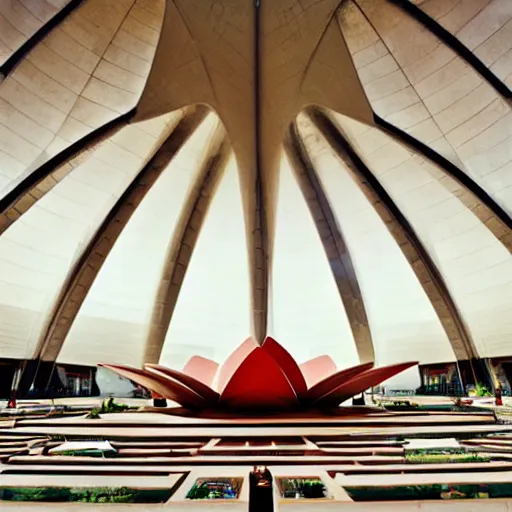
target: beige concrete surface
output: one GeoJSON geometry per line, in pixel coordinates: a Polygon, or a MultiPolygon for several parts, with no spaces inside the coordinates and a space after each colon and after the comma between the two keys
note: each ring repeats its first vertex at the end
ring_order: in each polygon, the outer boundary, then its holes
{"type": "Polygon", "coordinates": [[[24,0],[11,0],[8,2],[0,2],[0,65],[11,56],[24,43],[38,30],[70,2],[67,0],[39,0],[36,2],[32,2],[24,0]]]}
{"type": "MultiPolygon", "coordinates": [[[[149,458],[144,456],[124,457],[113,463],[109,458],[95,458],[76,456],[68,456],[62,455],[58,456],[28,455],[15,455],[10,458],[12,464],[28,463],[39,464],[45,464],[49,467],[65,463],[80,463],[97,467],[113,465],[118,466],[132,464],[141,466],[156,464],[166,464],[170,466],[180,466],[192,463],[205,465],[210,464],[226,465],[232,462],[239,464],[249,464],[256,459],[256,455],[224,455],[220,456],[199,454],[193,456],[193,461],[188,456],[176,457],[153,457],[149,458]]],[[[388,463],[394,463],[401,460],[395,456],[381,456],[377,455],[349,456],[332,455],[310,456],[306,458],[302,456],[278,455],[259,456],[270,464],[286,463],[295,464],[307,463],[311,465],[327,465],[341,463],[351,464],[375,461],[384,465],[388,463]]],[[[503,463],[484,463],[487,465],[499,465],[503,463]]],[[[480,467],[476,462],[474,467],[480,467]]],[[[466,463],[462,467],[468,467],[466,463]]]]}
{"type": "MultiPolygon", "coordinates": [[[[317,477],[321,478],[330,492],[333,499],[316,502],[307,500],[300,502],[277,499],[276,510],[310,510],[319,511],[329,509],[353,511],[363,510],[437,510],[436,505],[444,510],[488,510],[503,511],[512,510],[509,500],[479,500],[448,502],[443,501],[384,503],[349,503],[350,498],[340,486],[347,485],[417,485],[425,483],[460,483],[501,482],[508,483],[511,479],[512,472],[452,474],[435,473],[426,475],[381,475],[370,477],[345,476],[339,473],[333,481],[325,471],[314,467],[281,465],[283,466],[269,466],[274,478],[299,476],[317,477]]],[[[205,467],[183,468],[189,475],[177,491],[165,505],[138,505],[139,510],[216,510],[220,511],[233,510],[246,510],[248,495],[247,477],[252,467],[249,463],[247,466],[205,467]],[[201,503],[185,502],[184,498],[190,487],[197,478],[214,476],[221,477],[240,477],[244,479],[240,500],[231,502],[201,503]]],[[[132,485],[145,488],[158,488],[175,481],[179,477],[173,474],[168,477],[123,477],[121,473],[111,477],[88,477],[84,479],[78,476],[36,476],[10,475],[0,476],[0,485],[72,485],[77,486],[132,485]]],[[[58,511],[111,510],[115,511],[134,510],[135,505],[108,505],[96,506],[92,504],[14,504],[5,502],[0,504],[0,510],[18,510],[13,507],[18,505],[22,511],[47,511],[49,506],[58,511]]],[[[334,467],[330,469],[344,471],[342,466],[334,467]]]]}
{"type": "MultiPolygon", "coordinates": [[[[7,424],[4,433],[15,432],[26,435],[31,434],[43,435],[50,434],[55,434],[86,437],[103,436],[109,438],[123,437],[145,439],[157,438],[204,437],[222,437],[255,435],[256,436],[266,436],[267,432],[263,429],[254,430],[249,427],[232,427],[228,428],[208,427],[189,427],[185,429],[178,426],[174,429],[153,428],[140,426],[131,431],[125,428],[107,427],[97,427],[93,433],[84,431],[84,427],[49,426],[27,427],[21,426],[11,430],[7,424]]],[[[358,436],[370,435],[375,436],[406,436],[411,431],[406,428],[392,427],[383,427],[377,428],[373,427],[310,427],[273,427],[274,435],[297,435],[301,436],[338,435],[352,436],[356,440],[358,436]]],[[[512,432],[512,425],[485,425],[477,427],[473,425],[456,425],[454,426],[445,426],[443,430],[448,435],[452,436],[458,433],[485,433],[512,432]]],[[[414,429],[415,433],[425,435],[436,434],[440,431],[434,426],[421,426],[414,429]]]]}
{"type": "MultiPolygon", "coordinates": [[[[339,20],[367,96],[376,113],[426,143],[462,169],[510,213],[512,205],[510,163],[510,130],[501,128],[510,125],[512,114],[509,101],[501,96],[468,64],[404,11],[389,3],[363,0],[346,2],[340,13],[339,20]]],[[[476,263],[485,260],[480,251],[492,251],[505,267],[511,239],[510,231],[481,208],[481,203],[439,169],[393,140],[386,134],[344,118],[341,125],[362,157],[408,219],[422,240],[436,256],[436,265],[443,276],[469,330],[478,353],[508,354],[507,337],[503,328],[510,314],[509,306],[498,311],[491,305],[494,301],[502,307],[499,297],[504,283],[500,278],[502,269],[476,263]],[[495,293],[480,288],[481,272],[487,279],[496,271],[495,293]],[[447,237],[464,237],[466,244],[449,243],[447,237]],[[492,342],[488,342],[484,332],[493,332],[492,342]],[[454,261],[465,262],[460,265],[452,265],[454,261]]],[[[466,42],[491,44],[493,32],[509,25],[512,12],[509,1],[450,2],[450,21],[445,19],[450,29],[461,28],[466,42]]],[[[437,16],[448,2],[426,2],[425,9],[437,16]]],[[[508,40],[502,43],[499,50],[507,54],[510,44],[508,40]]]]}
{"type": "MultiPolygon", "coordinates": [[[[391,486],[406,485],[419,485],[437,483],[443,484],[458,483],[462,484],[467,483],[479,484],[480,483],[507,483],[511,481],[512,475],[511,471],[487,473],[482,472],[466,473],[454,471],[448,472],[405,474],[384,474],[374,475],[370,477],[363,475],[350,475],[338,474],[334,477],[337,484],[344,486],[374,486],[387,485],[391,486]]],[[[443,464],[444,469],[449,469],[450,464],[443,464]]]]}
{"type": "Polygon", "coordinates": [[[378,428],[384,428],[380,425],[408,425],[414,428],[434,424],[458,423],[462,424],[471,422],[477,428],[486,424],[496,424],[494,416],[486,411],[480,414],[476,411],[467,413],[437,411],[433,412],[408,411],[404,414],[397,412],[389,412],[379,408],[371,409],[370,413],[365,407],[359,415],[356,407],[348,410],[345,415],[341,407],[339,416],[329,416],[318,414],[293,417],[265,416],[245,417],[241,419],[236,417],[221,418],[207,417],[181,416],[159,412],[149,412],[139,413],[138,411],[102,414],[100,418],[95,420],[86,419],[85,415],[78,417],[69,417],[63,418],[57,423],[53,418],[35,419],[19,419],[17,425],[21,427],[28,425],[35,427],[52,425],[59,426],[65,426],[69,424],[76,426],[102,427],[106,425],[119,427],[136,425],[147,426],[165,425],[170,427],[174,425],[199,427],[212,425],[221,426],[241,426],[251,428],[251,426],[271,425],[277,427],[281,424],[286,424],[291,426],[309,424],[313,425],[324,424],[330,424],[342,427],[347,423],[352,427],[361,427],[378,424],[378,428]]]}
{"type": "Polygon", "coordinates": [[[440,511],[475,512],[482,510],[493,512],[507,512],[512,510],[512,502],[508,500],[498,500],[490,502],[489,500],[463,500],[450,502],[444,501],[418,502],[419,501],[405,502],[396,502],[380,503],[376,502],[339,504],[340,503],[322,503],[314,504],[310,503],[298,504],[284,504],[280,506],[279,510],[320,512],[323,510],[339,510],[345,512],[371,512],[375,510],[380,512],[409,511],[435,512],[440,511]]]}
{"type": "MultiPolygon", "coordinates": [[[[512,512],[512,501],[508,500],[459,500],[461,501],[397,502],[379,503],[375,502],[363,503],[348,503],[324,502],[316,504],[309,502],[280,504],[276,511],[283,510],[309,512],[320,512],[324,510],[339,510],[345,512],[370,512],[377,511],[381,512],[408,511],[435,512],[439,511],[456,512],[479,512],[483,510],[491,512],[512,512]]],[[[144,512],[161,511],[165,510],[174,511],[197,511],[210,510],[220,512],[247,511],[247,504],[234,502],[230,503],[223,502],[222,504],[194,503],[181,503],[157,505],[132,505],[116,504],[106,505],[84,504],[51,504],[49,509],[48,504],[6,503],[0,505],[0,510],[27,512],[47,512],[51,510],[57,512],[85,512],[89,511],[98,512],[106,511],[117,512],[133,512],[137,510],[144,512]]]]}
{"type": "Polygon", "coordinates": [[[0,486],[17,487],[72,487],[76,488],[83,487],[131,487],[139,489],[165,489],[174,486],[181,476],[181,474],[172,474],[166,477],[156,476],[146,476],[142,477],[115,475],[100,475],[102,476],[89,475],[85,478],[81,475],[10,475],[0,474],[0,486]]]}

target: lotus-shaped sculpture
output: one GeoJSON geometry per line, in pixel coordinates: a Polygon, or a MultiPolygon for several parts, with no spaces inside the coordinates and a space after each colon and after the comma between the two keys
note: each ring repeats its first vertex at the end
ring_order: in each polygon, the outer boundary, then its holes
{"type": "Polygon", "coordinates": [[[373,363],[365,363],[339,372],[330,356],[321,356],[298,365],[289,353],[272,338],[267,337],[263,345],[259,346],[251,339],[245,340],[228,358],[220,368],[217,362],[198,356],[193,356],[181,371],[154,364],[146,364],[143,370],[123,365],[99,364],[190,410],[255,411],[286,411],[334,408],[347,399],[364,391],[417,364],[417,362],[409,362],[373,369],[373,363]],[[215,390],[212,386],[216,382],[215,390]]]}

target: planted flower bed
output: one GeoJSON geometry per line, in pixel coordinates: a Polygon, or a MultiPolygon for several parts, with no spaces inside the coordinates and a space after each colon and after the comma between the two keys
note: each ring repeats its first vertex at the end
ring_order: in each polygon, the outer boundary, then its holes
{"type": "Polygon", "coordinates": [[[318,499],[329,498],[328,493],[323,482],[320,478],[315,477],[287,478],[281,477],[276,479],[282,498],[303,499],[318,499]]]}
{"type": "Polygon", "coordinates": [[[196,481],[187,494],[186,498],[192,500],[205,500],[228,499],[238,499],[243,480],[242,478],[212,478],[210,479],[203,478],[195,480],[196,481]]]}
{"type": "Polygon", "coordinates": [[[439,484],[404,486],[399,486],[343,487],[354,501],[380,501],[437,500],[472,499],[507,498],[512,498],[512,484],[508,483],[491,483],[487,484],[439,484]]]}
{"type": "Polygon", "coordinates": [[[71,502],[94,503],[162,503],[168,500],[172,493],[172,489],[136,489],[123,487],[119,488],[72,488],[48,487],[44,488],[34,487],[29,487],[25,488],[0,488],[0,500],[9,501],[50,502],[71,502]]]}

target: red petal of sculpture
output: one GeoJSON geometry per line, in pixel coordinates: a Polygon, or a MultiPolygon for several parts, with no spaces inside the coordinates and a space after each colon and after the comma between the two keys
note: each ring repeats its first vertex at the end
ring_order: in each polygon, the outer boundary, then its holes
{"type": "Polygon", "coordinates": [[[224,388],[220,398],[220,405],[226,408],[243,410],[262,409],[290,409],[298,406],[297,397],[286,376],[274,358],[261,348],[257,346],[240,365],[224,388]]]}
{"type": "Polygon", "coordinates": [[[306,382],[298,365],[285,348],[281,346],[278,342],[271,337],[267,337],[262,347],[267,352],[273,357],[287,377],[290,383],[299,397],[303,396],[307,391],[307,387],[306,382]]]}
{"type": "Polygon", "coordinates": [[[373,386],[375,386],[401,372],[417,364],[417,362],[408,362],[388,366],[367,371],[333,389],[317,400],[314,405],[318,407],[333,407],[337,406],[342,402],[351,397],[360,393],[373,386]]]}
{"type": "Polygon", "coordinates": [[[335,407],[345,400],[417,364],[412,362],[398,364],[371,370],[373,363],[366,363],[337,372],[333,360],[325,355],[306,362],[299,368],[287,350],[271,337],[267,337],[261,348],[250,337],[229,356],[219,372],[219,383],[220,395],[204,382],[212,383],[219,365],[215,362],[199,356],[192,357],[187,363],[184,372],[158,365],[148,364],[144,370],[122,365],[100,364],[164,397],[172,400],[188,409],[217,409],[224,414],[231,414],[282,410],[287,412],[295,410],[296,412],[335,407]],[[310,383],[310,390],[305,386],[310,383]]]}
{"type": "Polygon", "coordinates": [[[145,369],[153,374],[166,376],[178,381],[186,386],[203,398],[210,404],[212,405],[217,403],[220,395],[209,387],[196,379],[177,370],[171,369],[163,366],[151,364],[146,364],[145,369]]]}
{"type": "Polygon", "coordinates": [[[328,376],[336,372],[337,368],[333,360],[328,355],[323,355],[310,360],[300,365],[300,368],[309,389],[310,388],[328,376]]]}
{"type": "Polygon", "coordinates": [[[311,402],[315,401],[339,386],[360,374],[367,371],[373,367],[373,362],[364,363],[357,366],[348,368],[338,372],[322,380],[308,390],[306,397],[306,401],[311,402]]]}
{"type": "Polygon", "coordinates": [[[217,388],[222,394],[223,389],[242,363],[249,355],[258,346],[252,338],[248,338],[230,355],[220,369],[217,388]]]}
{"type": "Polygon", "coordinates": [[[183,369],[183,373],[192,377],[201,382],[207,386],[212,387],[214,379],[219,367],[218,363],[209,359],[199,356],[192,356],[188,361],[183,369]]]}
{"type": "Polygon", "coordinates": [[[194,392],[175,381],[167,377],[153,374],[147,371],[123,365],[100,364],[99,366],[103,366],[132,381],[159,394],[164,397],[178,403],[183,406],[191,409],[204,408],[208,405],[205,400],[194,392]]]}

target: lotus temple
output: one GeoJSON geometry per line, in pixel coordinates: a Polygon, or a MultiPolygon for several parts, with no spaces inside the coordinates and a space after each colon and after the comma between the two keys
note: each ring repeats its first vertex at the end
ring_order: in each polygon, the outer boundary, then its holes
{"type": "Polygon", "coordinates": [[[253,512],[512,511],[512,0],[0,0],[0,512],[248,511],[253,512]]]}

